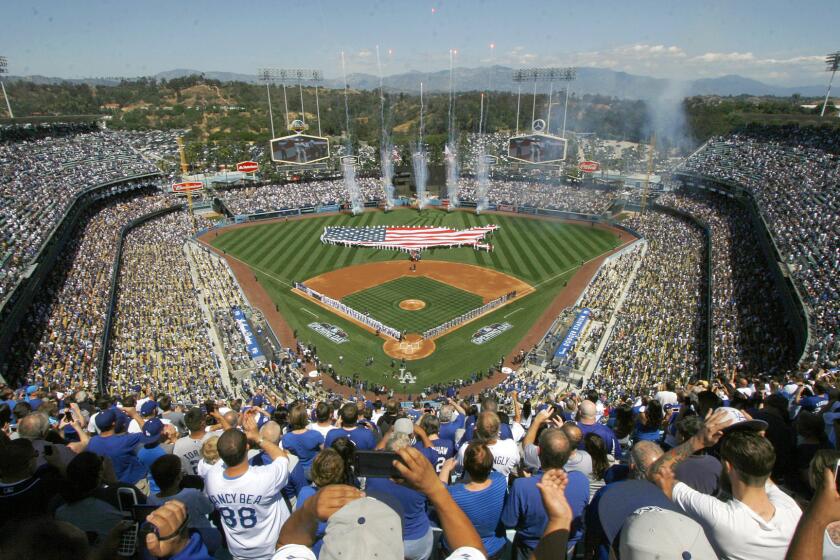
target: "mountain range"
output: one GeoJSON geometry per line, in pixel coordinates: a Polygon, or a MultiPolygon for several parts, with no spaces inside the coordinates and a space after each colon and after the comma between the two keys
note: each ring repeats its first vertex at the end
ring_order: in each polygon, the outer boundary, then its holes
{"type": "MultiPolygon", "coordinates": [[[[577,68],[576,80],[571,84],[571,91],[577,94],[594,94],[631,99],[653,99],[705,95],[734,96],[738,95],[787,97],[797,93],[805,97],[821,97],[825,91],[824,86],[814,85],[791,87],[777,86],[736,75],[732,75],[694,80],[669,80],[592,67],[577,68]]],[[[455,91],[517,91],[518,86],[512,79],[514,68],[498,66],[471,68],[455,68],[454,73],[455,91]]],[[[437,92],[449,90],[449,69],[436,72],[411,71],[387,76],[383,79],[385,89],[392,92],[418,93],[422,81],[424,91],[437,92]]],[[[211,71],[203,72],[191,69],[174,69],[150,76],[159,80],[168,80],[203,73],[206,78],[224,82],[239,81],[249,83],[258,83],[257,75],[211,71]]],[[[7,76],[8,81],[22,80],[40,84],[71,83],[104,86],[118,84],[121,78],[94,78],[64,79],[33,75],[29,76],[7,76]]],[[[355,73],[347,76],[349,87],[356,89],[373,90],[380,86],[380,77],[371,74],[355,73]]],[[[345,85],[340,78],[323,80],[321,86],[340,89],[345,85]]],[[[550,85],[543,83],[538,85],[538,92],[546,93],[550,85]]],[[[531,83],[523,84],[523,92],[533,91],[531,83]]],[[[561,83],[554,83],[554,91],[559,91],[565,86],[561,83]]]]}

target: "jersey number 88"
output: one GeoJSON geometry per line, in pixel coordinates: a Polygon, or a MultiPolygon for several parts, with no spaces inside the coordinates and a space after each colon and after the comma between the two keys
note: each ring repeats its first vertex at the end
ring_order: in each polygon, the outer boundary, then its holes
{"type": "Polygon", "coordinates": [[[240,508],[239,510],[235,510],[223,506],[219,511],[221,517],[226,526],[230,528],[236,528],[238,524],[242,528],[246,529],[254,527],[257,523],[256,512],[255,508],[240,508]],[[238,521],[237,518],[237,511],[238,511],[238,521]]]}

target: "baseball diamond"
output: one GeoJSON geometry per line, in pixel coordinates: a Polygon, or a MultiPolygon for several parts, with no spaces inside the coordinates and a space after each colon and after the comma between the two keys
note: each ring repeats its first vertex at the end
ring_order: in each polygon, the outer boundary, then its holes
{"type": "Polygon", "coordinates": [[[315,343],[324,364],[341,365],[341,371],[357,373],[360,378],[381,382],[396,358],[410,360],[411,372],[424,384],[455,379],[498,365],[499,357],[520,349],[520,344],[532,344],[544,334],[543,315],[547,318],[553,303],[582,265],[633,239],[626,233],[617,236],[617,230],[591,224],[492,212],[479,215],[470,212],[402,209],[389,212],[369,211],[357,216],[334,214],[232,226],[204,240],[228,258],[243,285],[258,284],[271,300],[279,317],[308,341],[315,343]],[[430,249],[423,251],[413,273],[406,253],[384,249],[323,244],[320,238],[325,227],[432,226],[461,230],[494,224],[493,251],[477,251],[471,247],[430,249]],[[443,333],[421,352],[412,347],[386,349],[371,327],[364,326],[292,289],[296,281],[389,326],[419,335],[427,325],[432,328],[515,290],[516,313],[505,319],[513,306],[506,304],[443,333]],[[315,320],[333,323],[345,331],[353,344],[336,344],[305,326],[315,320]],[[475,332],[488,324],[511,322],[512,327],[483,345],[470,342],[475,332]],[[404,299],[421,299],[427,307],[410,312],[399,307],[404,299]],[[244,264],[252,273],[242,273],[244,264]]]}
{"type": "Polygon", "coordinates": [[[353,308],[368,314],[388,325],[404,332],[422,332],[470,310],[481,306],[484,300],[479,296],[423,276],[407,276],[346,296],[342,301],[353,308]],[[424,309],[412,312],[400,308],[399,303],[408,296],[422,295],[427,304],[424,309]]]}

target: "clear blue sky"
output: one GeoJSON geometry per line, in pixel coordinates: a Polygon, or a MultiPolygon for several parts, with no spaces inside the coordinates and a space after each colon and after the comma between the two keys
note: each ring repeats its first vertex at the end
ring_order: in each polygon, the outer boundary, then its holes
{"type": "Polygon", "coordinates": [[[448,68],[449,49],[458,49],[456,65],[473,67],[494,63],[516,66],[557,65],[598,66],[640,74],[683,79],[735,73],[777,84],[806,85],[824,83],[822,55],[840,48],[840,0],[711,0],[533,1],[461,0],[415,1],[315,0],[165,1],[89,0],[37,1],[17,0],[4,2],[0,54],[9,58],[9,73],[70,77],[149,75],[174,68],[252,73],[260,66],[321,68],[328,77],[340,76],[340,51],[346,51],[348,71],[376,72],[375,47],[380,45],[386,75],[410,70],[433,71],[448,68]]]}

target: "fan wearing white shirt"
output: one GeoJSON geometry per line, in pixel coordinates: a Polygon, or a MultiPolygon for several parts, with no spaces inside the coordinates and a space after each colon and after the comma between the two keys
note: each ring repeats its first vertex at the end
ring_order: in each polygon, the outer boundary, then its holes
{"type": "MultiPolygon", "coordinates": [[[[496,413],[486,411],[479,414],[475,426],[475,436],[486,444],[493,456],[493,469],[507,477],[511,472],[515,471],[519,463],[520,457],[518,446],[512,439],[499,439],[500,419],[496,413]]],[[[459,470],[463,468],[464,456],[469,441],[459,448],[458,457],[458,464],[459,470]]]]}
{"type": "Polygon", "coordinates": [[[732,414],[725,409],[719,409],[707,419],[703,428],[689,440],[666,453],[649,468],[648,477],[653,482],[688,515],[700,523],[719,557],[732,560],[765,559],[784,559],[802,512],[792,498],[783,493],[769,479],[775,460],[775,452],[770,442],[760,434],[757,420],[742,420],[733,424],[732,414]],[[732,499],[726,502],[694,490],[674,477],[673,466],[701,449],[713,446],[721,440],[720,454],[723,466],[721,484],[731,488],[732,499]]]}
{"type": "Polygon", "coordinates": [[[257,429],[255,417],[256,410],[251,409],[243,414],[243,426],[245,433],[235,429],[226,430],[218,439],[217,450],[226,468],[211,468],[207,475],[205,491],[221,517],[229,551],[237,559],[259,560],[272,558],[280,530],[290,513],[280,492],[287,483],[289,476],[289,462],[287,453],[275,444],[261,437],[257,429]],[[271,463],[260,466],[250,466],[247,457],[248,441],[255,443],[270,457],[271,463]]]}
{"type": "Polygon", "coordinates": [[[666,405],[674,405],[678,403],[678,397],[675,391],[676,386],[674,381],[670,380],[664,383],[664,387],[655,394],[654,399],[658,401],[663,407],[666,405]]]}

